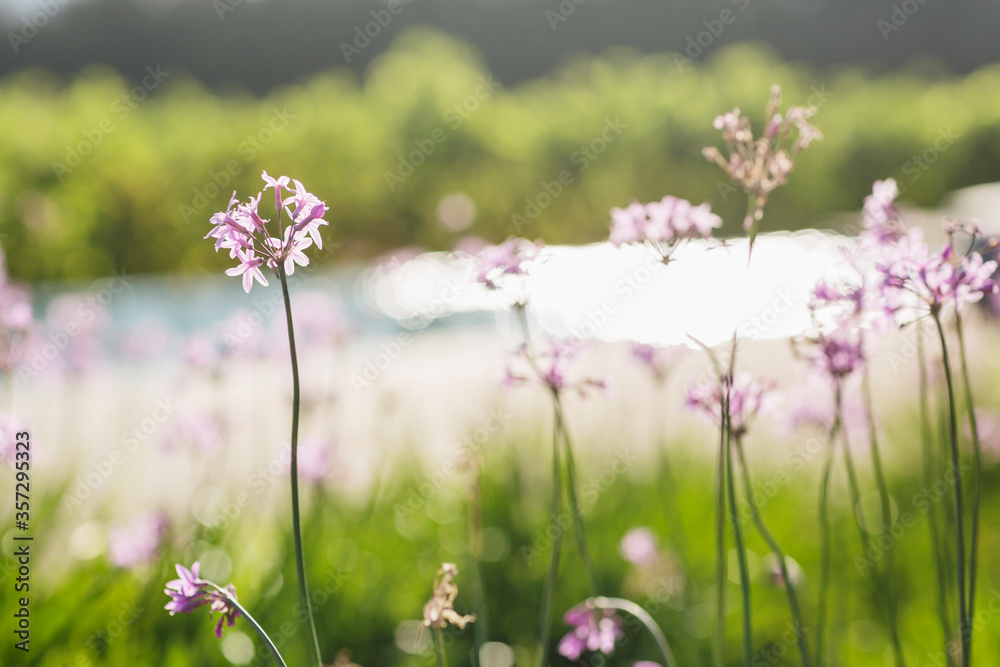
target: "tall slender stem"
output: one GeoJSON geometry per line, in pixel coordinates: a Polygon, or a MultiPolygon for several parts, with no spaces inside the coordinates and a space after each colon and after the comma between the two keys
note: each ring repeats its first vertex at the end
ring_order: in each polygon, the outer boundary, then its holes
{"type": "Polygon", "coordinates": [[[716,573],[717,589],[717,600],[714,655],[716,667],[725,667],[725,631],[727,572],[727,563],[725,525],[725,510],[726,441],[727,421],[725,417],[725,406],[724,404],[720,424],[720,438],[716,476],[716,525],[717,569],[716,573]]]}
{"type": "Polygon", "coordinates": [[[286,275],[283,264],[279,262],[278,270],[285,305],[293,384],[293,397],[291,435],[291,451],[290,470],[293,532],[300,601],[305,610],[310,633],[309,644],[312,664],[318,667],[323,665],[306,576],[302,539],[299,497],[297,455],[297,444],[300,403],[300,385],[290,299],[286,275]]]}
{"type": "MultiPolygon", "coordinates": [[[[891,533],[892,518],[890,498],[883,470],[873,411],[869,366],[864,363],[862,373],[862,389],[865,402],[873,467],[879,494],[882,520],[882,530],[887,533],[891,533]]],[[[892,590],[893,553],[891,548],[885,551],[885,565],[884,574],[881,578],[886,613],[895,660],[898,667],[905,667],[905,662],[900,642],[897,611],[892,590]]]]}
{"type": "Polygon", "coordinates": [[[834,418],[831,426],[827,443],[826,454],[820,486],[819,507],[819,516],[821,547],[821,568],[817,620],[817,664],[821,665],[825,664],[824,651],[824,637],[830,576],[831,550],[829,506],[829,485],[834,459],[836,438],[842,425],[842,391],[840,381],[835,379],[834,418]]]}
{"type": "Polygon", "coordinates": [[[744,490],[756,527],[778,560],[779,566],[784,582],[796,630],[797,639],[804,667],[811,667],[811,659],[809,654],[801,612],[792,579],[788,570],[785,556],[779,544],[768,529],[753,498],[751,479],[742,444],[742,439],[738,437],[734,441],[742,474],[744,490]]]}
{"type": "Polygon", "coordinates": [[[280,667],[287,667],[286,663],[272,640],[259,623],[241,604],[229,591],[211,582],[206,582],[226,597],[230,605],[236,608],[237,610],[254,629],[265,644],[280,667]]]}
{"type": "Polygon", "coordinates": [[[435,627],[433,630],[434,640],[434,644],[437,667],[447,667],[447,662],[442,637],[443,631],[439,628],[435,627]]]}
{"type": "Polygon", "coordinates": [[[752,626],[750,585],[746,551],[738,518],[735,500],[735,488],[733,470],[732,448],[731,437],[727,437],[726,450],[726,468],[729,521],[732,527],[740,577],[742,612],[742,637],[744,665],[749,667],[752,654],[752,626]]]}
{"type": "Polygon", "coordinates": [[[570,508],[574,521],[574,529],[578,550],[588,575],[592,595],[597,597],[598,591],[597,581],[594,567],[588,549],[582,513],[578,498],[575,469],[575,465],[570,438],[565,424],[561,400],[559,392],[553,388],[552,395],[560,430],[562,434],[565,451],[570,508]]]}
{"type": "Polygon", "coordinates": [[[541,654],[540,667],[548,667],[550,654],[551,609],[553,593],[558,572],[562,535],[562,529],[558,521],[561,492],[560,451],[559,444],[561,435],[559,431],[560,420],[556,416],[553,427],[552,467],[553,473],[552,479],[553,491],[551,507],[550,527],[555,536],[553,540],[552,555],[543,593],[541,616],[540,640],[542,649],[541,654]]]}
{"type": "Polygon", "coordinates": [[[657,645],[664,659],[664,667],[677,667],[676,661],[668,643],[662,631],[651,616],[639,605],[629,600],[618,598],[596,597],[591,600],[597,609],[615,609],[626,612],[639,620],[650,633],[657,645]]]}
{"type": "MultiPolygon", "coordinates": [[[[975,618],[975,604],[978,546],[978,535],[982,479],[981,448],[968,367],[961,317],[956,311],[956,323],[964,387],[966,396],[967,412],[972,437],[974,462],[972,478],[972,492],[968,589],[968,605],[967,618],[971,619],[975,618]]],[[[969,641],[971,651],[971,635],[969,641]]]]}
{"type": "MultiPolygon", "coordinates": [[[[932,446],[928,381],[926,366],[926,358],[924,338],[925,330],[921,323],[917,323],[918,328],[917,339],[921,420],[921,429],[924,464],[924,484],[926,489],[931,489],[934,481],[935,459],[932,446]]],[[[937,613],[942,629],[942,642],[947,645],[951,632],[947,609],[947,599],[945,569],[941,551],[940,533],[936,508],[931,506],[928,513],[931,543],[936,568],[937,580],[937,613]]]]}
{"type": "Polygon", "coordinates": [[[956,409],[953,383],[944,330],[938,312],[931,311],[939,334],[949,405],[949,424],[948,428],[953,482],[955,489],[956,543],[956,572],[962,653],[961,658],[963,667],[970,667],[971,631],[966,604],[966,593],[963,495],[958,444],[956,409]]]}

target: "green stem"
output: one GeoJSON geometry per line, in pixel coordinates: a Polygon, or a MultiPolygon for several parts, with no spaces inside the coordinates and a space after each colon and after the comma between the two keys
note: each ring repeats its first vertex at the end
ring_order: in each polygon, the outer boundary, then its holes
{"type": "Polygon", "coordinates": [[[206,582],[226,597],[230,605],[236,608],[237,610],[255,630],[261,639],[269,649],[275,660],[282,667],[288,667],[272,640],[255,618],[243,607],[239,601],[226,590],[211,582],[206,582]]]}
{"type": "Polygon", "coordinates": [[[949,440],[953,480],[955,491],[956,539],[956,573],[962,654],[961,658],[963,667],[970,667],[971,631],[966,603],[965,556],[964,531],[964,513],[963,496],[957,433],[957,423],[954,390],[944,331],[938,312],[932,311],[940,342],[949,404],[949,440]]]}
{"type": "Polygon", "coordinates": [[[541,618],[540,640],[542,649],[540,667],[548,667],[550,652],[551,609],[553,593],[558,572],[562,535],[562,529],[558,521],[559,505],[561,494],[560,456],[559,452],[560,434],[560,421],[558,415],[554,421],[553,432],[553,492],[551,508],[550,527],[554,534],[552,550],[552,558],[546,579],[543,595],[541,618]]]}
{"type": "Polygon", "coordinates": [[[574,529],[578,550],[588,575],[592,596],[598,596],[598,586],[594,566],[588,550],[582,512],[579,502],[577,490],[574,458],[570,438],[564,421],[562,404],[559,392],[553,388],[552,394],[560,430],[563,436],[568,478],[568,489],[571,513],[574,520],[574,529]]]}
{"type": "MultiPolygon", "coordinates": [[[[880,506],[883,531],[890,533],[892,521],[890,498],[883,470],[873,412],[873,403],[871,395],[870,377],[868,365],[864,364],[862,374],[862,389],[865,402],[873,466],[880,499],[880,506]]],[[[884,600],[886,607],[885,612],[887,617],[895,660],[898,667],[906,667],[899,635],[897,611],[893,594],[892,576],[893,566],[893,550],[889,549],[885,551],[885,567],[882,582],[884,600]]]]}
{"type": "Polygon", "coordinates": [[[283,264],[279,262],[278,270],[285,306],[291,361],[293,384],[293,401],[292,412],[290,473],[291,485],[293,532],[300,601],[306,612],[310,634],[309,646],[312,664],[321,667],[322,663],[321,654],[306,577],[302,539],[299,498],[297,458],[297,443],[300,402],[300,385],[290,299],[286,275],[283,264]]]}
{"type": "Polygon", "coordinates": [[[725,500],[726,442],[727,422],[723,405],[722,417],[720,423],[720,438],[716,476],[716,527],[717,565],[716,578],[717,582],[716,621],[714,654],[716,667],[725,667],[725,629],[727,574],[727,562],[725,528],[725,500]]]}
{"type": "Polygon", "coordinates": [[[432,630],[434,637],[434,644],[437,667],[447,667],[447,662],[442,637],[442,630],[436,627],[432,630]]]}
{"type": "Polygon", "coordinates": [[[744,453],[741,438],[735,438],[735,445],[742,474],[745,494],[756,526],[762,537],[767,543],[778,560],[781,573],[784,581],[790,607],[795,625],[797,638],[804,667],[811,667],[811,660],[809,655],[802,616],[797,597],[791,577],[787,567],[786,558],[779,544],[768,529],[753,498],[751,478],[744,453]]]}
{"type": "MultiPolygon", "coordinates": [[[[935,478],[934,469],[934,457],[932,445],[928,383],[924,339],[925,332],[923,326],[918,322],[917,342],[921,416],[921,425],[924,465],[924,481],[925,489],[931,489],[935,478]]],[[[950,623],[948,618],[945,570],[941,552],[941,545],[936,511],[933,505],[928,513],[931,540],[937,575],[937,613],[942,629],[943,642],[946,646],[950,637],[950,623]]]]}
{"type": "Polygon", "coordinates": [[[613,609],[625,612],[637,618],[647,629],[656,643],[664,659],[664,667],[678,667],[668,642],[661,630],[652,617],[639,605],[629,600],[618,598],[594,597],[591,601],[597,609],[613,609]]]}
{"type": "MultiPolygon", "coordinates": [[[[962,324],[960,315],[956,312],[956,323],[964,387],[966,396],[967,408],[973,445],[974,464],[972,480],[972,503],[971,512],[968,596],[968,606],[967,619],[975,618],[975,604],[978,545],[978,535],[982,479],[981,448],[967,361],[962,324]]],[[[969,641],[971,651],[971,635],[969,641]]]]}
{"type": "Polygon", "coordinates": [[[826,454],[820,486],[819,507],[819,516],[821,547],[821,568],[817,620],[817,664],[821,665],[825,664],[824,653],[824,637],[830,576],[831,550],[829,506],[829,485],[834,459],[835,444],[842,422],[842,394],[840,382],[835,380],[834,420],[831,426],[827,443],[826,454]]]}
{"type": "Polygon", "coordinates": [[[750,584],[746,553],[736,507],[732,452],[732,426],[729,416],[731,383],[726,385],[726,392],[724,400],[726,428],[725,448],[727,497],[729,512],[728,518],[734,535],[734,545],[737,555],[737,561],[739,570],[742,608],[742,636],[744,666],[749,667],[752,653],[752,626],[750,584]]]}

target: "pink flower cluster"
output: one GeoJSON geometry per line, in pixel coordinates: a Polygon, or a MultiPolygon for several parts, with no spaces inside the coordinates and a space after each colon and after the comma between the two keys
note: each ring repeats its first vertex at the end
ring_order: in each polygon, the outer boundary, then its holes
{"type": "Polygon", "coordinates": [[[564,621],[573,628],[559,641],[558,650],[559,654],[573,661],[578,660],[585,650],[596,651],[609,655],[614,651],[616,641],[624,636],[623,628],[624,624],[623,620],[611,610],[595,610],[584,602],[568,610],[564,616],[564,621]]]}
{"type": "Polygon", "coordinates": [[[481,250],[478,256],[479,267],[477,281],[490,290],[499,290],[507,276],[525,276],[529,266],[537,257],[543,247],[542,243],[537,243],[521,238],[511,237],[502,243],[494,246],[488,245],[481,250]]]}
{"type": "Polygon", "coordinates": [[[502,384],[506,389],[521,384],[539,384],[554,391],[575,390],[582,394],[586,394],[587,390],[594,388],[601,390],[608,389],[605,379],[595,378],[569,379],[569,369],[579,350],[579,345],[565,342],[553,337],[549,339],[548,349],[535,353],[522,346],[518,351],[518,355],[526,361],[530,374],[518,374],[508,366],[502,384]]]}
{"type": "Polygon", "coordinates": [[[686,392],[686,406],[693,410],[699,411],[705,415],[717,426],[722,420],[722,404],[725,397],[729,400],[729,418],[731,431],[736,438],[741,437],[746,433],[752,419],[767,407],[774,385],[770,383],[761,383],[753,380],[748,373],[739,373],[734,379],[724,378],[722,384],[714,383],[710,385],[696,384],[689,386],[686,392]]]}
{"type": "Polygon", "coordinates": [[[616,246],[635,244],[645,244],[653,248],[659,255],[662,261],[666,262],[677,244],[686,239],[702,239],[710,237],[713,229],[723,226],[721,218],[712,213],[708,202],[694,207],[689,201],[666,195],[662,200],[644,204],[634,202],[624,209],[615,207],[611,209],[611,222],[610,241],[616,246]]]}
{"type": "Polygon", "coordinates": [[[209,605],[211,613],[219,613],[220,617],[216,623],[214,630],[216,637],[221,638],[224,624],[230,627],[234,626],[236,618],[241,615],[231,601],[236,599],[236,589],[231,583],[223,589],[208,581],[200,578],[199,573],[200,564],[196,561],[190,570],[178,564],[175,568],[180,578],[167,582],[165,592],[171,599],[165,607],[172,615],[179,613],[190,613],[200,606],[209,605]]]}
{"type": "Polygon", "coordinates": [[[216,238],[215,250],[228,249],[231,257],[239,260],[239,265],[226,271],[228,276],[242,275],[244,291],[249,292],[255,280],[263,285],[268,284],[260,268],[265,264],[277,273],[280,265],[289,276],[294,273],[295,265],[306,266],[310,260],[301,252],[314,243],[322,249],[322,239],[318,228],[329,223],[322,218],[328,209],[325,203],[307,191],[300,181],[284,176],[272,179],[265,170],[262,175],[265,185],[263,190],[245,203],[238,203],[235,191],[225,211],[214,214],[210,219],[214,227],[204,238],[216,238]],[[267,189],[273,189],[277,229],[268,226],[270,221],[262,218],[259,211],[260,202],[267,189]],[[288,217],[287,227],[281,223],[282,212],[288,217]],[[289,196],[283,198],[283,190],[288,190],[289,196]]]}

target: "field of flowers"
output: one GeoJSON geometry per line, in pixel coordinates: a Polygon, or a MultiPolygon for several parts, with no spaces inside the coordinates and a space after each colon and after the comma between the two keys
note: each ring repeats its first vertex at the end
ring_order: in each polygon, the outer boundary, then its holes
{"type": "MultiPolygon", "coordinates": [[[[171,332],[153,317],[136,277],[117,273],[77,293],[35,293],[6,274],[0,291],[0,367],[5,381],[0,425],[3,499],[2,665],[467,665],[806,665],[991,665],[1000,660],[999,531],[1000,396],[994,387],[997,332],[987,307],[996,293],[997,243],[970,220],[944,219],[937,234],[908,223],[894,178],[878,179],[862,202],[854,236],[829,239],[838,259],[820,280],[804,288],[809,327],[791,337],[725,331],[710,341],[692,335],[672,346],[601,340],[600,329],[621,304],[608,300],[603,316],[565,336],[550,335],[532,280],[554,257],[541,241],[514,237],[498,245],[471,241],[448,256],[467,268],[470,288],[493,305],[493,318],[468,315],[462,327],[418,317],[379,318],[352,305],[350,292],[420,262],[422,256],[400,251],[350,281],[315,269],[336,238],[338,212],[319,182],[264,170],[260,181],[191,230],[205,254],[226,258],[227,287],[186,290],[176,281],[159,291],[158,304],[195,324],[171,332]],[[204,326],[212,293],[245,309],[204,326]],[[122,300],[132,300],[131,321],[122,321],[122,300]]],[[[776,85],[764,99],[763,123],[754,124],[738,107],[704,119],[720,135],[699,153],[747,206],[729,225],[746,237],[723,239],[713,206],[672,196],[611,207],[607,243],[619,252],[638,252],[665,279],[688,263],[725,253],[749,272],[767,247],[768,206],[774,192],[795,187],[796,168],[822,139],[814,107],[787,105],[776,85]]],[[[411,282],[393,287],[402,300],[411,282]]]]}

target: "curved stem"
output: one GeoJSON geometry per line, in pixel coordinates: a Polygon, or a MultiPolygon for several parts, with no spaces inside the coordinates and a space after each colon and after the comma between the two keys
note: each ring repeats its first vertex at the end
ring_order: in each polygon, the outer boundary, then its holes
{"type": "Polygon", "coordinates": [[[835,380],[834,419],[828,438],[826,456],[820,485],[819,508],[819,515],[821,546],[821,569],[817,621],[817,664],[824,665],[824,637],[830,576],[831,550],[829,506],[829,484],[833,465],[836,438],[842,424],[842,394],[840,382],[835,380]]]}
{"type": "Polygon", "coordinates": [[[639,605],[629,600],[618,598],[596,597],[590,601],[597,609],[613,609],[625,612],[637,618],[647,629],[657,644],[664,659],[664,667],[678,667],[669,644],[661,630],[652,617],[639,605]]]}
{"type": "Polygon", "coordinates": [[[735,445],[743,478],[744,491],[756,526],[762,537],[767,543],[778,560],[788,597],[790,609],[792,613],[801,655],[804,667],[811,667],[811,660],[809,654],[801,612],[792,580],[787,567],[786,558],[780,546],[768,529],[753,498],[751,480],[743,449],[741,438],[736,438],[735,445]]]}
{"type": "Polygon", "coordinates": [[[950,366],[943,326],[938,313],[933,311],[932,315],[939,335],[949,404],[949,439],[953,482],[955,490],[956,540],[956,574],[958,589],[958,599],[963,667],[970,667],[971,631],[966,603],[964,523],[964,507],[957,434],[957,423],[954,391],[950,366]]]}
{"type": "Polygon", "coordinates": [[[293,397],[291,435],[291,453],[290,468],[293,532],[300,601],[305,609],[310,633],[309,643],[312,665],[322,666],[321,654],[306,577],[302,539],[298,482],[297,449],[298,426],[300,405],[300,385],[290,299],[286,275],[283,263],[278,262],[278,271],[285,305],[293,384],[293,397]]]}
{"type": "Polygon", "coordinates": [[[210,585],[226,597],[230,605],[236,608],[237,610],[255,630],[272,654],[276,662],[282,667],[288,667],[272,640],[262,627],[250,613],[242,606],[240,602],[225,589],[209,581],[205,581],[210,585]]]}
{"type": "MultiPolygon", "coordinates": [[[[967,618],[971,619],[975,617],[975,586],[977,570],[978,540],[978,535],[982,479],[981,448],[968,367],[961,317],[956,312],[956,323],[963,379],[966,398],[968,418],[972,437],[974,463],[972,479],[972,488],[968,593],[968,605],[967,618]]],[[[971,650],[971,636],[969,640],[971,650]]]]}

